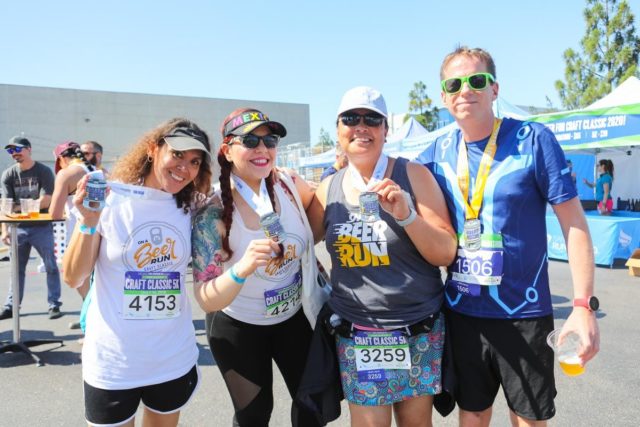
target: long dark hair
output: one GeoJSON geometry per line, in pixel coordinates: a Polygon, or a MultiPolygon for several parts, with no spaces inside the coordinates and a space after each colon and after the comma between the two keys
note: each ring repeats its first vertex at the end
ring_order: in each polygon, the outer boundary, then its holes
{"type": "MultiPolygon", "coordinates": [[[[234,207],[233,202],[233,195],[231,185],[231,176],[232,162],[228,161],[222,150],[222,146],[229,143],[235,136],[230,135],[224,138],[221,146],[218,152],[217,159],[221,169],[219,178],[221,194],[221,198],[223,206],[222,219],[225,229],[224,235],[222,239],[222,247],[227,256],[222,261],[227,261],[233,256],[233,251],[230,247],[229,242],[229,237],[232,224],[232,220],[234,207]]],[[[267,190],[273,208],[275,211],[274,175],[274,171],[271,171],[269,175],[265,180],[267,190]]],[[[252,110],[247,108],[241,108],[235,110],[225,118],[221,129],[224,133],[224,126],[230,119],[245,111],[252,110]]]]}
{"type": "MultiPolygon", "coordinates": [[[[233,196],[231,185],[231,176],[232,163],[227,160],[221,149],[218,154],[218,162],[221,168],[219,180],[220,182],[221,198],[223,206],[222,219],[225,228],[225,232],[222,241],[222,247],[227,255],[222,261],[227,261],[233,256],[233,251],[230,247],[229,242],[229,237],[232,224],[233,212],[234,211],[233,196]]],[[[273,208],[275,209],[274,176],[273,170],[265,180],[267,190],[273,208]]],[[[222,144],[228,143],[227,138],[230,140],[234,136],[226,137],[222,144]]]]}
{"type": "Polygon", "coordinates": [[[599,161],[599,165],[603,167],[605,172],[609,174],[612,178],[613,180],[614,176],[614,167],[613,162],[609,159],[602,159],[599,161]]]}

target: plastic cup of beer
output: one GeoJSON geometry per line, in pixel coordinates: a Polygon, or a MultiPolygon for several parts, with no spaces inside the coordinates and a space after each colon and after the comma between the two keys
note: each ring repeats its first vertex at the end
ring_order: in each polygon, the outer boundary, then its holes
{"type": "Polygon", "coordinates": [[[0,214],[5,215],[11,214],[13,209],[13,199],[9,198],[1,198],[0,201],[0,214]]]}
{"type": "Polygon", "coordinates": [[[20,216],[23,217],[28,217],[29,213],[30,201],[32,199],[21,198],[20,201],[20,212],[21,212],[20,216]]]}
{"type": "Polygon", "coordinates": [[[28,213],[30,218],[38,218],[40,213],[40,201],[35,199],[29,199],[28,206],[28,213]]]}
{"type": "Polygon", "coordinates": [[[547,341],[548,345],[552,348],[563,372],[569,376],[579,376],[585,372],[585,367],[581,365],[581,360],[578,354],[582,346],[580,338],[578,334],[574,332],[570,332],[564,336],[562,340],[559,340],[561,328],[553,330],[548,336],[547,341]]]}

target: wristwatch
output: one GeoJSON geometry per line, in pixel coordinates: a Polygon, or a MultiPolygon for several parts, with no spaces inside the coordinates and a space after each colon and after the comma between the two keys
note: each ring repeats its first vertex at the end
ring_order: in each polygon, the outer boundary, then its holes
{"type": "Polygon", "coordinates": [[[414,203],[409,193],[403,190],[403,195],[407,202],[409,209],[409,214],[406,218],[401,220],[394,218],[397,224],[401,226],[401,227],[405,227],[412,223],[416,218],[417,214],[414,203]]]}
{"type": "Polygon", "coordinates": [[[588,309],[589,311],[594,312],[598,311],[600,304],[598,298],[594,296],[583,298],[577,298],[573,300],[573,307],[583,307],[588,309]]]}
{"type": "Polygon", "coordinates": [[[409,225],[415,220],[417,216],[417,212],[413,206],[409,206],[410,212],[407,218],[403,219],[404,220],[399,220],[395,218],[396,223],[402,227],[405,227],[409,225]]]}

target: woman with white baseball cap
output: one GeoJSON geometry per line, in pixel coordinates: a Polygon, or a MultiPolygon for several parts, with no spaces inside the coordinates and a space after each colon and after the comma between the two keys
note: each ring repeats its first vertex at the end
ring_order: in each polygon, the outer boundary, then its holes
{"type": "Polygon", "coordinates": [[[317,241],[324,239],[332,262],[331,276],[332,292],[328,305],[333,313],[328,319],[329,328],[334,332],[343,392],[349,403],[352,425],[390,425],[394,413],[398,425],[430,425],[433,397],[441,391],[440,370],[444,338],[444,320],[440,312],[443,299],[443,287],[438,266],[447,266],[454,260],[456,240],[442,193],[430,172],[420,164],[389,157],[382,151],[388,130],[386,104],[380,92],[370,87],[352,88],[344,94],[337,113],[337,140],[347,157],[350,165],[320,183],[308,213],[317,241]]]}
{"type": "Polygon", "coordinates": [[[207,135],[194,123],[185,119],[172,119],[145,134],[116,164],[108,184],[110,189],[103,208],[84,202],[98,184],[88,184],[91,173],[80,180],[73,201],[80,216],[63,260],[65,282],[72,287],[78,287],[93,271],[92,300],[87,313],[87,325],[82,355],[86,421],[91,425],[110,426],[134,426],[136,411],[141,401],[144,405],[143,425],[177,426],[181,409],[188,403],[199,383],[198,354],[189,298],[186,273],[191,254],[191,219],[196,205],[211,189],[210,143],[207,135]]]}

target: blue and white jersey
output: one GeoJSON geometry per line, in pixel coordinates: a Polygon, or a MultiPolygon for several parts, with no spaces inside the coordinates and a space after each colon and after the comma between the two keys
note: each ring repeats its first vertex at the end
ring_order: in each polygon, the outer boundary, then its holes
{"type": "MultiPolygon", "coordinates": [[[[472,316],[490,318],[527,318],[544,316],[552,313],[547,266],[547,249],[545,216],[547,202],[553,205],[568,201],[578,195],[561,148],[551,131],[543,125],[505,118],[502,123],[497,140],[497,148],[487,181],[479,217],[482,225],[483,251],[487,242],[490,248],[486,250],[484,259],[488,267],[481,263],[474,274],[461,275],[461,260],[467,270],[473,270],[473,256],[459,248],[457,260],[450,266],[445,295],[446,304],[455,311],[472,316]],[[468,286],[455,281],[455,271],[459,277],[470,277],[468,286]]],[[[465,206],[457,177],[457,164],[460,145],[464,143],[461,131],[457,129],[441,137],[418,157],[417,161],[427,166],[434,175],[444,194],[450,212],[452,224],[460,237],[465,219],[465,206]]],[[[473,193],[478,167],[489,138],[467,144],[470,181],[469,195],[473,193]]]]}

